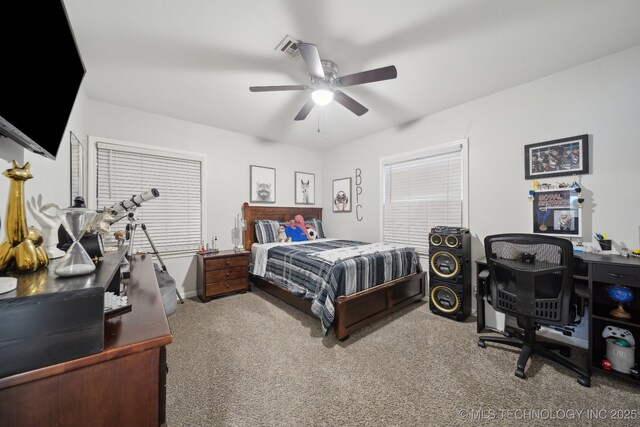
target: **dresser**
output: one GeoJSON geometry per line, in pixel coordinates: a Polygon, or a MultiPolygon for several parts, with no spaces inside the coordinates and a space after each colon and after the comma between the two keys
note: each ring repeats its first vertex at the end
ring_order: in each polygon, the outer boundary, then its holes
{"type": "Polygon", "coordinates": [[[165,424],[166,380],[167,371],[165,346],[173,341],[171,335],[151,258],[146,255],[136,255],[130,262],[130,278],[124,289],[133,310],[104,320],[104,350],[95,354],[0,378],[0,426],[156,426],[165,424]]]}
{"type": "Polygon", "coordinates": [[[249,258],[250,253],[247,251],[236,252],[231,250],[227,250],[212,254],[197,254],[197,286],[199,298],[204,302],[208,302],[214,297],[231,293],[238,292],[245,293],[249,288],[248,274],[249,258]]]}

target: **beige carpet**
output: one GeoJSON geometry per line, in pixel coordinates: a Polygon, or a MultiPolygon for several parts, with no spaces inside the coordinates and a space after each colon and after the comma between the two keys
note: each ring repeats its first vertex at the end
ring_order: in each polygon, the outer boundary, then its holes
{"type": "Polygon", "coordinates": [[[526,372],[529,378],[523,381],[513,376],[517,355],[515,350],[492,346],[478,348],[475,320],[459,323],[431,314],[426,303],[415,304],[353,335],[342,344],[332,334],[322,337],[319,321],[254,288],[254,292],[217,299],[204,305],[195,299],[184,302],[170,319],[174,342],[168,346],[168,378],[167,413],[169,426],[409,426],[501,424],[556,425],[640,425],[640,387],[595,374],[590,389],[579,386],[572,372],[533,356],[526,372]],[[617,421],[611,419],[617,415],[636,419],[617,421]]]}

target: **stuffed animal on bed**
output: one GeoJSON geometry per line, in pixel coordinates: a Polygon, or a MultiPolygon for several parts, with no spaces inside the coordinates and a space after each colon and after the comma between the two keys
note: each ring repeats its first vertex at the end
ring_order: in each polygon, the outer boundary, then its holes
{"type": "Polygon", "coordinates": [[[297,241],[312,240],[316,238],[309,236],[308,228],[313,229],[314,233],[312,233],[315,237],[315,228],[309,225],[305,224],[304,219],[301,215],[296,215],[294,220],[290,221],[286,224],[285,231],[288,237],[293,241],[297,241]]]}
{"type": "Polygon", "coordinates": [[[281,226],[280,225],[278,234],[276,240],[279,243],[291,241],[290,240],[285,231],[285,226],[281,226]]]}

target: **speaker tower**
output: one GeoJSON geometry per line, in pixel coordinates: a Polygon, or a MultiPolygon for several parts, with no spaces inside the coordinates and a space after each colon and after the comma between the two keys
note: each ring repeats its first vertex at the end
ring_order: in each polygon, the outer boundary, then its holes
{"type": "Polygon", "coordinates": [[[470,234],[467,228],[446,227],[442,226],[432,228],[429,238],[430,247],[429,252],[429,303],[431,311],[436,314],[460,321],[464,320],[471,312],[471,293],[470,234]]]}

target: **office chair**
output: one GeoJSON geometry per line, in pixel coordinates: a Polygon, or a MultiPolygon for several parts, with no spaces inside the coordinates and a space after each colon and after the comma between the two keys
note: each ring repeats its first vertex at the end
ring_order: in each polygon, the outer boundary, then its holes
{"type": "Polygon", "coordinates": [[[586,387],[590,387],[590,374],[581,369],[567,358],[570,353],[569,347],[561,344],[536,341],[536,331],[542,325],[567,325],[574,320],[576,312],[573,302],[574,286],[572,277],[573,269],[573,248],[570,241],[556,237],[527,234],[503,234],[485,237],[485,248],[491,291],[491,304],[495,310],[516,317],[519,328],[523,329],[524,333],[506,333],[503,337],[483,336],[479,338],[478,345],[484,349],[487,342],[494,342],[521,348],[515,375],[520,378],[525,379],[525,368],[529,358],[534,353],[567,367],[579,375],[578,383],[586,387]],[[559,350],[560,354],[551,351],[559,350]]]}

